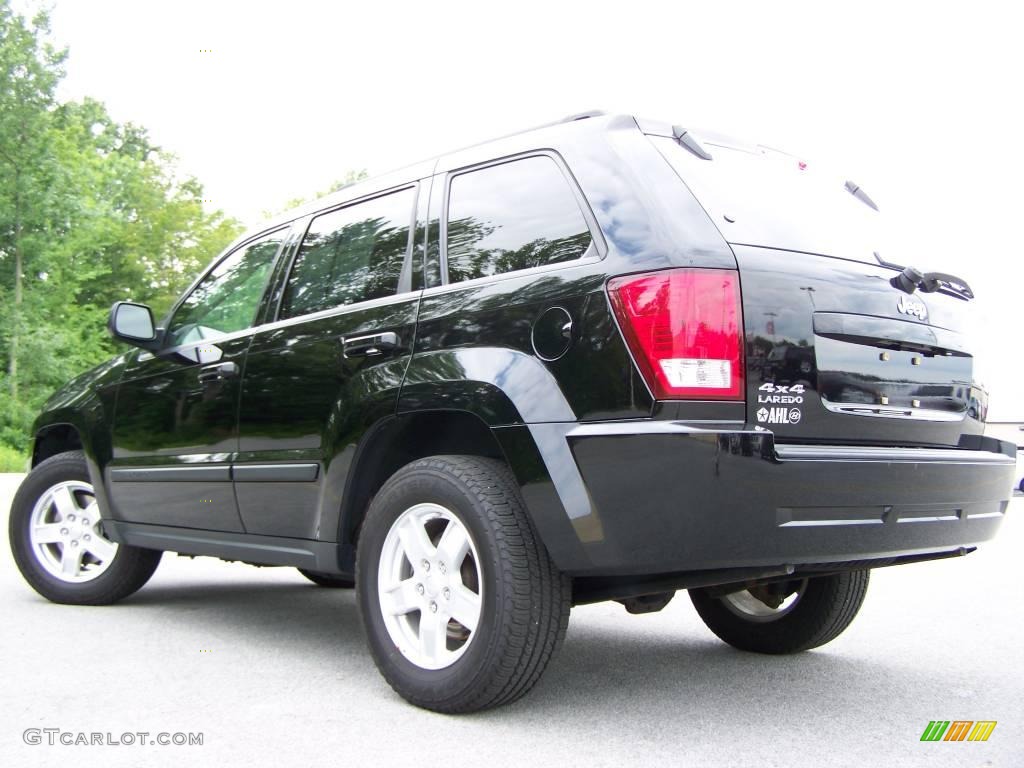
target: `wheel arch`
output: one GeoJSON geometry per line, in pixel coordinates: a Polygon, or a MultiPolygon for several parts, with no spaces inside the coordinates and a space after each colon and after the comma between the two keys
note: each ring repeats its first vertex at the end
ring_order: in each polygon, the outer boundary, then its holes
{"type": "Polygon", "coordinates": [[[33,438],[31,461],[31,467],[33,468],[50,457],[66,452],[85,449],[81,433],[74,424],[66,422],[57,422],[37,429],[33,438]]]}
{"type": "Polygon", "coordinates": [[[105,466],[111,453],[108,422],[99,399],[86,392],[83,397],[86,407],[65,407],[46,410],[36,419],[32,430],[31,469],[35,468],[44,461],[58,454],[78,450],[83,452],[102,515],[109,518],[110,505],[103,479],[105,466]]]}
{"type": "Polygon", "coordinates": [[[337,441],[328,475],[336,462],[345,478],[341,487],[329,487],[323,498],[321,536],[337,542],[338,569],[345,574],[353,571],[360,527],[375,493],[399,468],[417,459],[439,454],[484,456],[498,460],[510,468],[518,484],[528,513],[556,564],[565,571],[583,568],[589,560],[584,545],[595,540],[591,515],[580,515],[580,505],[591,511],[582,481],[564,436],[577,423],[576,416],[551,372],[536,357],[508,348],[478,347],[435,350],[414,355],[404,378],[395,411],[365,426],[356,445],[343,438],[337,441]],[[567,511],[566,498],[573,504],[573,515],[567,511]]]}
{"type": "Polygon", "coordinates": [[[412,461],[434,455],[468,455],[492,458],[508,466],[518,484],[527,513],[554,561],[562,571],[569,572],[585,567],[589,560],[585,547],[591,537],[566,511],[558,485],[567,485],[565,474],[579,472],[570,457],[557,455],[542,445],[552,437],[564,444],[559,425],[558,433],[547,436],[524,424],[501,426],[489,425],[481,415],[472,411],[438,409],[401,414],[381,421],[367,432],[353,457],[344,492],[336,531],[339,567],[342,572],[352,573],[360,530],[370,503],[383,484],[399,469],[412,461]]]}
{"type": "Polygon", "coordinates": [[[438,409],[401,414],[381,421],[367,432],[355,455],[348,475],[339,518],[338,541],[342,548],[342,560],[347,560],[346,549],[354,564],[354,549],[358,539],[359,530],[371,501],[383,484],[399,469],[412,461],[432,455],[451,454],[484,456],[508,463],[504,452],[489,426],[479,415],[469,411],[438,409]]]}

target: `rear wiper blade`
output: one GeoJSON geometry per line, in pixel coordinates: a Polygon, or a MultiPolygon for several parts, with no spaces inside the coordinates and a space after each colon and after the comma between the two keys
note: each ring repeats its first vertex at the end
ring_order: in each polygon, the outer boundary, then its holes
{"type": "Polygon", "coordinates": [[[884,260],[877,251],[873,253],[877,261],[883,266],[901,271],[900,275],[892,279],[892,284],[910,295],[919,289],[922,293],[940,293],[965,300],[975,299],[975,294],[966,281],[961,278],[947,273],[937,272],[922,272],[913,267],[900,265],[884,260]]]}
{"type": "Polygon", "coordinates": [[[955,296],[967,300],[973,299],[975,296],[972,290],[965,280],[956,276],[940,272],[929,272],[923,274],[923,280],[919,287],[922,292],[927,293],[937,292],[955,296]]]}

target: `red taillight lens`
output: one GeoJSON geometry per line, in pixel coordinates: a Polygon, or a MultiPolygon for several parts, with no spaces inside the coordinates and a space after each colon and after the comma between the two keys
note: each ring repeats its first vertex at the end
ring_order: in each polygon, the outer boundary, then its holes
{"type": "Polygon", "coordinates": [[[674,269],[611,279],[607,284],[610,300],[628,345],[656,399],[743,399],[742,320],[738,272],[709,269],[674,269]]]}

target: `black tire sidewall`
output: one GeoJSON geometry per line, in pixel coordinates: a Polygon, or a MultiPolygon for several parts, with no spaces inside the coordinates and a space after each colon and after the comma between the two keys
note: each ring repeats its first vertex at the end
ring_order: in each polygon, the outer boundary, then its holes
{"type": "Polygon", "coordinates": [[[770,654],[789,654],[811,649],[830,641],[844,629],[852,619],[860,605],[866,585],[865,580],[853,612],[844,622],[838,621],[837,610],[844,602],[844,597],[856,591],[858,583],[847,573],[810,578],[798,601],[791,610],[772,621],[756,621],[744,618],[726,606],[722,598],[708,596],[705,590],[690,590],[690,596],[695,608],[706,625],[723,641],[741,650],[770,654]]]}
{"type": "Polygon", "coordinates": [[[490,530],[482,518],[475,499],[462,487],[458,480],[436,469],[419,467],[389,483],[373,501],[360,537],[357,582],[359,605],[372,653],[390,683],[403,696],[421,703],[448,701],[470,692],[494,655],[500,632],[501,607],[506,598],[503,592],[507,586],[498,578],[498,553],[490,530]],[[392,642],[381,614],[378,592],[378,568],[383,545],[391,526],[405,510],[419,503],[435,503],[451,511],[469,531],[478,555],[483,594],[480,621],[468,648],[454,664],[441,670],[426,670],[410,662],[392,642]]]}

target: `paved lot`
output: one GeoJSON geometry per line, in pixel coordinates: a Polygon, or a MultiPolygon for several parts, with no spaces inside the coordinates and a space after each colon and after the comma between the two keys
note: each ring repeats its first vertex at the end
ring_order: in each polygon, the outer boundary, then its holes
{"type": "MultiPolygon", "coordinates": [[[[150,585],[116,607],[82,608],[50,605],[21,582],[5,543],[0,550],[0,610],[5,626],[0,641],[4,680],[0,690],[0,766],[79,765],[306,765],[326,761],[338,766],[540,765],[849,766],[1024,766],[1024,604],[1020,574],[1024,503],[1016,498],[1000,539],[969,558],[877,571],[862,613],[848,631],[831,645],[795,658],[766,658],[732,651],[706,631],[683,593],[662,613],[633,618],[615,603],[574,609],[565,647],[533,694],[511,707],[473,717],[443,717],[406,706],[380,679],[366,650],[351,593],[316,588],[293,571],[166,556],[150,585]],[[203,746],[27,746],[21,739],[26,727],[90,732],[203,732],[203,746]],[[998,725],[987,743],[921,743],[918,738],[931,719],[998,720],[998,725]]],[[[0,474],[0,509],[7,510],[19,477],[0,474]]]]}

